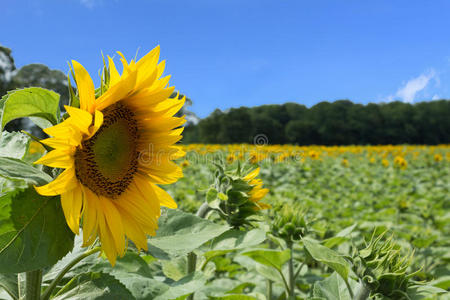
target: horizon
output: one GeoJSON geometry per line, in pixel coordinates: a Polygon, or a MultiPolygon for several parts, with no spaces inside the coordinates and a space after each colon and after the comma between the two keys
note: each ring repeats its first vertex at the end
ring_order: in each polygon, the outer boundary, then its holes
{"type": "Polygon", "coordinates": [[[111,56],[119,49],[130,60],[139,48],[139,58],[159,44],[161,48],[161,60],[167,60],[166,74],[172,74],[171,85],[194,101],[189,109],[202,119],[218,108],[222,110],[244,106],[248,107],[293,102],[310,107],[323,101],[349,100],[361,104],[399,101],[411,103],[450,98],[450,91],[447,84],[450,80],[450,42],[447,33],[450,23],[444,14],[450,7],[450,2],[436,0],[433,4],[405,1],[382,1],[370,4],[351,1],[344,3],[320,1],[312,3],[261,1],[227,1],[180,3],[176,1],[134,1],[132,6],[122,1],[84,0],[71,0],[63,4],[55,0],[42,3],[36,0],[22,0],[5,4],[0,44],[11,49],[17,68],[33,63],[40,63],[67,73],[67,61],[74,59],[84,65],[97,84],[97,73],[101,65],[101,52],[111,56]],[[128,20],[118,24],[115,20],[128,20]]]}

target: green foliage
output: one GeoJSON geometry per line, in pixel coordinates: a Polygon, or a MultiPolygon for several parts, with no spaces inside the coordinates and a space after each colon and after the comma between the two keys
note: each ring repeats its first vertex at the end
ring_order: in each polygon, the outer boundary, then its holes
{"type": "Polygon", "coordinates": [[[149,239],[149,253],[160,258],[169,258],[169,256],[176,256],[183,255],[190,252],[223,233],[229,229],[229,227],[225,225],[217,224],[188,213],[185,213],[179,210],[167,210],[165,214],[160,217],[159,222],[159,228],[155,237],[149,239]]]}
{"type": "Polygon", "coordinates": [[[325,279],[314,284],[313,291],[313,296],[319,298],[329,300],[352,300],[349,291],[345,282],[342,277],[335,272],[325,279]]]}
{"type": "Polygon", "coordinates": [[[68,227],[62,212],[59,197],[43,197],[36,193],[33,187],[22,190],[17,190],[9,192],[0,197],[0,258],[1,272],[6,273],[14,273],[28,271],[50,266],[54,264],[73,248],[73,234],[68,227]]]}
{"type": "Polygon", "coordinates": [[[252,143],[255,136],[264,134],[270,144],[280,144],[319,145],[382,144],[441,144],[450,143],[450,123],[448,119],[450,112],[450,100],[444,100],[425,102],[413,104],[398,102],[375,104],[371,103],[366,105],[355,104],[347,100],[331,102],[321,102],[309,108],[296,103],[287,103],[280,105],[266,105],[249,108],[245,107],[233,108],[226,112],[217,110],[197,124],[189,124],[184,133],[184,143],[213,143],[217,144],[238,143],[252,143]]]}
{"type": "Polygon", "coordinates": [[[3,130],[0,134],[0,157],[10,157],[18,159],[22,159],[25,155],[28,149],[30,139],[24,134],[16,132],[10,133],[3,130]]]}
{"type": "Polygon", "coordinates": [[[54,92],[40,88],[25,88],[25,89],[8,92],[5,96],[0,99],[0,129],[2,130],[8,122],[18,118],[29,117],[34,117],[33,120],[39,127],[44,128],[54,125],[58,122],[60,116],[59,101],[59,95],[54,92]]]}
{"type": "Polygon", "coordinates": [[[306,249],[313,259],[327,265],[338,273],[345,280],[347,280],[350,268],[350,264],[343,256],[328,248],[320,244],[315,241],[307,239],[302,239],[303,243],[306,249]]]}
{"type": "Polygon", "coordinates": [[[0,157],[0,178],[3,178],[10,182],[22,187],[28,185],[43,185],[51,181],[52,179],[50,176],[43,172],[18,159],[7,157],[0,157]]]}
{"type": "Polygon", "coordinates": [[[251,258],[257,262],[267,266],[272,267],[280,271],[281,271],[283,265],[288,261],[290,257],[290,253],[288,249],[282,251],[270,249],[262,249],[258,250],[254,250],[241,253],[251,258]]]}

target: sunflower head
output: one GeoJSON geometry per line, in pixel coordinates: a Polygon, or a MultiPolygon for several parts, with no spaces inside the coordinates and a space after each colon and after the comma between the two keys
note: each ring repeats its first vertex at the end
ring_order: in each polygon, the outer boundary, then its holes
{"type": "Polygon", "coordinates": [[[228,222],[232,227],[237,228],[244,226],[251,226],[252,217],[258,214],[262,210],[272,207],[265,203],[261,202],[262,198],[270,191],[266,188],[263,188],[263,183],[261,179],[257,178],[260,170],[259,168],[253,170],[246,175],[242,174],[240,163],[238,165],[234,170],[226,171],[224,167],[217,165],[218,169],[215,174],[215,182],[211,187],[207,195],[207,201],[212,208],[218,211],[220,216],[228,222]]]}
{"type": "Polygon", "coordinates": [[[394,159],[394,166],[397,168],[402,169],[406,169],[408,165],[407,161],[401,156],[396,156],[394,159]]]}
{"type": "Polygon", "coordinates": [[[407,271],[412,262],[414,252],[402,253],[401,247],[393,241],[393,237],[385,238],[386,232],[377,235],[375,230],[370,240],[363,249],[354,249],[353,260],[353,270],[364,282],[370,290],[370,296],[377,298],[387,297],[390,299],[403,299],[407,289],[412,283],[410,279],[418,272],[408,273],[407,271]]]}
{"type": "Polygon", "coordinates": [[[127,61],[121,53],[122,75],[118,72],[112,58],[108,57],[109,65],[104,69],[101,87],[96,90],[90,76],[81,64],[73,60],[73,73],[77,86],[78,95],[71,93],[73,106],[65,106],[68,116],[62,123],[44,130],[50,137],[40,142],[54,149],[35,162],[64,170],[53,182],[35,189],[42,195],[60,195],[63,209],[68,225],[74,233],[78,234],[81,220],[82,220],[84,246],[90,245],[98,239],[104,252],[113,265],[117,256],[124,254],[129,239],[140,249],[147,249],[147,235],[154,235],[157,228],[157,221],[160,215],[160,205],[176,209],[176,202],[158,185],[172,183],[182,176],[182,171],[172,160],[182,157],[184,153],[175,143],[181,139],[182,125],[185,121],[183,117],[173,117],[184,104],[184,99],[170,98],[175,88],[168,86],[169,76],[161,77],[164,69],[164,62],[159,62],[159,46],[137,61],[127,61]]]}
{"type": "Polygon", "coordinates": [[[292,245],[296,241],[300,240],[307,232],[306,211],[299,205],[294,203],[294,204],[289,203],[279,202],[274,208],[271,212],[270,216],[272,220],[270,224],[271,226],[271,231],[274,236],[281,238],[287,243],[292,245]]]}

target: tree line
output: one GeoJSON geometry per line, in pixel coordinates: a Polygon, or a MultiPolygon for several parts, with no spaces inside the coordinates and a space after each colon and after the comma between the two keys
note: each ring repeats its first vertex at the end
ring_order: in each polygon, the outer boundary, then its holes
{"type": "Polygon", "coordinates": [[[287,103],[280,105],[266,105],[248,108],[248,107],[233,108],[225,112],[217,109],[209,116],[201,120],[195,125],[186,126],[183,143],[252,143],[255,136],[264,134],[270,144],[327,145],[399,144],[450,144],[450,100],[423,102],[412,104],[400,102],[395,102],[376,104],[372,103],[365,105],[353,103],[345,99],[333,102],[321,102],[309,108],[303,105],[295,103],[287,103]]]}

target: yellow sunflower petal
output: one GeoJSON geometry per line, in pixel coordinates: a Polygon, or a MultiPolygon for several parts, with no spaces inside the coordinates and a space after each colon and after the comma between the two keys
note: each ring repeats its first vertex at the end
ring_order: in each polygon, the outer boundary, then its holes
{"type": "Polygon", "coordinates": [[[93,113],[95,108],[95,90],[93,82],[90,76],[86,70],[81,64],[76,61],[72,60],[73,67],[74,69],[76,82],[80,100],[80,108],[90,113],[93,113]]]}
{"type": "Polygon", "coordinates": [[[160,205],[171,209],[175,209],[177,208],[177,204],[173,199],[166,191],[154,184],[152,184],[153,188],[154,193],[155,192],[157,199],[159,199],[160,205]]]}
{"type": "Polygon", "coordinates": [[[100,112],[107,107],[123,99],[124,99],[134,91],[135,84],[136,82],[137,72],[136,70],[126,75],[122,75],[121,80],[111,87],[101,96],[97,100],[97,108],[100,112]]]}
{"type": "Polygon", "coordinates": [[[88,112],[84,110],[69,106],[64,106],[71,118],[69,118],[69,119],[76,128],[81,132],[85,134],[89,134],[89,127],[92,122],[92,115],[88,112]]]}
{"type": "Polygon", "coordinates": [[[82,196],[81,192],[79,188],[76,188],[72,190],[61,195],[61,202],[63,210],[67,223],[69,227],[75,234],[79,234],[79,224],[80,216],[82,205],[82,196]]]}
{"type": "Polygon", "coordinates": [[[74,168],[68,168],[59,175],[58,177],[48,184],[40,187],[35,186],[36,191],[40,194],[46,196],[52,196],[59,195],[73,189],[77,187],[78,182],[76,178],[74,168]]]}
{"type": "Polygon", "coordinates": [[[99,197],[101,203],[102,209],[104,212],[105,219],[113,238],[114,244],[118,253],[121,254],[124,252],[125,244],[124,231],[122,223],[121,216],[115,205],[112,201],[116,201],[114,200],[108,199],[102,196],[99,197]]]}
{"type": "Polygon", "coordinates": [[[96,133],[103,123],[104,118],[103,113],[97,110],[95,110],[94,123],[89,129],[89,133],[88,137],[90,138],[91,137],[96,133]]]}
{"type": "Polygon", "coordinates": [[[82,188],[82,193],[84,194],[83,201],[83,247],[91,245],[95,240],[97,236],[98,224],[97,218],[98,212],[97,204],[99,201],[98,196],[91,191],[87,188],[82,188]]]}
{"type": "Polygon", "coordinates": [[[73,157],[72,156],[75,149],[73,148],[68,149],[70,150],[55,150],[51,151],[33,163],[36,164],[41,164],[56,168],[65,168],[65,169],[73,167],[74,163],[73,157]]]}
{"type": "Polygon", "coordinates": [[[249,181],[253,179],[259,174],[260,170],[260,168],[258,167],[243,178],[245,181],[249,181]]]}
{"type": "Polygon", "coordinates": [[[108,56],[109,65],[110,81],[110,87],[111,87],[117,83],[120,79],[120,75],[116,68],[115,64],[112,58],[108,56]]]}
{"type": "Polygon", "coordinates": [[[124,228],[125,233],[127,237],[127,238],[131,239],[138,249],[142,249],[146,251],[148,250],[147,242],[147,238],[146,235],[139,224],[131,215],[124,211],[121,211],[122,220],[124,228]]]}

